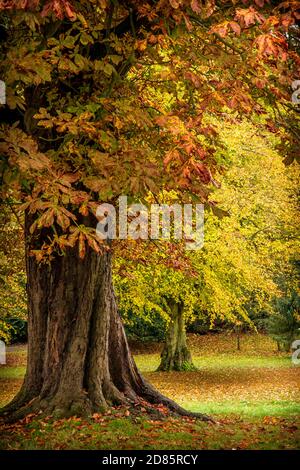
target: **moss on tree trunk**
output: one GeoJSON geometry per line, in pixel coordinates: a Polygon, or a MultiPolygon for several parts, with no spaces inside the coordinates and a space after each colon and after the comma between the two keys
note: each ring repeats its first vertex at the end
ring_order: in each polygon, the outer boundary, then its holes
{"type": "Polygon", "coordinates": [[[171,300],[169,304],[171,313],[171,319],[166,333],[166,337],[161,356],[161,362],[158,370],[163,371],[183,371],[195,369],[192,360],[191,354],[187,346],[185,324],[183,309],[183,304],[171,300]]]}

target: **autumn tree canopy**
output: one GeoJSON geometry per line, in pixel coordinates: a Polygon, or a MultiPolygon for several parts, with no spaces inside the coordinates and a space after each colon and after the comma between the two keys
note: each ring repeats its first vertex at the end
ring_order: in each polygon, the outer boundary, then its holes
{"type": "Polygon", "coordinates": [[[51,238],[43,246],[43,251],[63,250],[67,244],[78,245],[82,257],[87,243],[98,251],[93,232],[82,224],[77,211],[84,217],[95,210],[95,202],[113,200],[121,193],[141,199],[150,191],[157,194],[163,189],[176,189],[181,199],[195,197],[202,201],[209,199],[207,183],[214,183],[216,129],[203,123],[204,113],[235,112],[239,114],[259,115],[263,124],[274,132],[281,133],[287,159],[299,158],[295,115],[291,101],[291,82],[297,78],[299,57],[288,43],[298,16],[295,3],[278,5],[262,2],[200,2],[196,1],[122,2],[97,1],[73,2],[55,0],[47,2],[32,1],[0,2],[2,31],[1,62],[1,76],[7,86],[7,106],[4,111],[1,137],[3,197],[13,188],[17,197],[26,201],[25,207],[38,215],[30,231],[50,226],[51,238]],[[157,99],[157,90],[161,90],[161,99],[157,99]],[[53,231],[54,223],[60,230],[53,231]]]}

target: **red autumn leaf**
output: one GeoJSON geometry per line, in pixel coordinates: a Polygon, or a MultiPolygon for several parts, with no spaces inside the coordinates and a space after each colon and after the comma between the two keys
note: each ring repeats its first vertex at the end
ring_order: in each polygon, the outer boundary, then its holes
{"type": "Polygon", "coordinates": [[[265,18],[252,7],[251,7],[247,9],[237,9],[235,18],[240,24],[242,28],[247,28],[257,23],[262,24],[265,18]]]}
{"type": "Polygon", "coordinates": [[[68,0],[49,0],[44,6],[42,12],[41,11],[41,16],[46,16],[50,13],[52,13],[58,18],[63,20],[65,16],[71,20],[75,20],[76,18],[76,14],[68,0]]]}
{"type": "Polygon", "coordinates": [[[85,216],[87,216],[89,212],[88,209],[87,205],[86,204],[82,204],[84,205],[81,205],[79,209],[79,213],[85,216]]]}
{"type": "Polygon", "coordinates": [[[225,37],[227,35],[228,31],[228,25],[229,25],[228,21],[226,21],[224,22],[213,27],[212,27],[210,32],[213,33],[220,35],[221,37],[225,37]]]}
{"type": "Polygon", "coordinates": [[[236,33],[239,36],[241,33],[241,29],[240,25],[236,22],[235,21],[231,21],[229,24],[231,29],[232,29],[232,31],[236,33]]]}
{"type": "Polygon", "coordinates": [[[191,6],[192,10],[196,13],[201,13],[201,11],[202,11],[200,6],[198,0],[192,0],[191,2],[191,6]]]}
{"type": "Polygon", "coordinates": [[[50,209],[48,209],[38,220],[38,226],[39,228],[46,227],[50,227],[54,222],[54,209],[52,208],[50,209]]]}
{"type": "Polygon", "coordinates": [[[85,237],[83,233],[80,233],[79,236],[79,241],[78,248],[79,256],[82,260],[84,258],[86,249],[85,246],[85,237]]]}
{"type": "Polygon", "coordinates": [[[172,7],[172,8],[177,9],[178,9],[180,4],[178,0],[169,0],[169,2],[172,7]]]}
{"type": "Polygon", "coordinates": [[[264,5],[264,0],[255,0],[255,4],[260,7],[262,8],[264,5]]]}
{"type": "Polygon", "coordinates": [[[61,226],[63,230],[65,230],[69,227],[70,223],[70,219],[64,213],[60,211],[57,216],[57,223],[61,226]]]}
{"type": "Polygon", "coordinates": [[[188,16],[183,13],[183,17],[188,31],[190,31],[194,28],[193,27],[188,17],[188,16]]]}

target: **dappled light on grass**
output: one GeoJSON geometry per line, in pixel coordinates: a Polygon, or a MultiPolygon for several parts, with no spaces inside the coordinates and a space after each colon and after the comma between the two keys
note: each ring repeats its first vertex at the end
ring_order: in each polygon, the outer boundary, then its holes
{"type": "Polygon", "coordinates": [[[176,401],[186,403],[190,401],[195,402],[219,402],[230,399],[235,403],[245,400],[254,402],[267,400],[276,401],[284,400],[299,401],[299,395],[300,368],[289,368],[269,369],[261,368],[257,369],[231,368],[227,367],[223,369],[217,368],[207,368],[201,371],[181,373],[182,372],[158,373],[147,373],[146,376],[158,389],[176,401]]]}

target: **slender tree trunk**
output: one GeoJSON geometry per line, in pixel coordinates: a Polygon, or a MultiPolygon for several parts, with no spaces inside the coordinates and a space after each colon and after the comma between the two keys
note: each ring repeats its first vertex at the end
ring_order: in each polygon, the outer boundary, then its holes
{"type": "Polygon", "coordinates": [[[237,350],[239,351],[241,350],[240,341],[240,331],[238,327],[237,334],[237,350]]]}
{"type": "Polygon", "coordinates": [[[165,343],[161,355],[161,362],[158,370],[163,371],[182,371],[195,369],[192,362],[191,354],[187,346],[186,337],[185,325],[183,311],[183,304],[172,301],[170,302],[171,316],[171,320],[166,335],[165,343]]]}
{"type": "MultiPolygon", "coordinates": [[[[112,284],[111,265],[111,253],[98,254],[89,248],[84,259],[79,258],[77,248],[69,249],[64,256],[56,255],[50,263],[46,264],[37,263],[36,259],[28,254],[33,243],[27,243],[26,251],[28,304],[28,360],[26,376],[21,390],[12,402],[3,409],[1,414],[9,421],[19,419],[31,412],[35,412],[62,417],[73,415],[87,415],[104,409],[113,404],[133,405],[137,411],[139,403],[143,408],[148,405],[151,412],[151,404],[163,404],[175,413],[182,415],[194,415],[179,407],[175,402],[163,396],[144,380],[137,368],[130,352],[121,320],[118,313],[112,284]]],[[[29,231],[30,221],[26,219],[27,240],[30,239],[29,231]]],[[[198,416],[203,419],[210,419],[202,414],[198,416]]]]}

